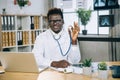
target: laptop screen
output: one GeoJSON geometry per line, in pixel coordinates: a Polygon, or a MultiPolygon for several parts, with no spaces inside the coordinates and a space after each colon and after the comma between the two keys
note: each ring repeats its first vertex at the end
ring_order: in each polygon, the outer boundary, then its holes
{"type": "Polygon", "coordinates": [[[34,55],[31,51],[31,53],[29,52],[0,52],[0,60],[2,65],[5,70],[6,71],[10,71],[25,72],[39,72],[39,69],[35,60],[34,55]]]}

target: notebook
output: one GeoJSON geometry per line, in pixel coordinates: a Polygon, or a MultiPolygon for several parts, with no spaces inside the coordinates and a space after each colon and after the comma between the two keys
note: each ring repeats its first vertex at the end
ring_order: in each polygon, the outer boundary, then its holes
{"type": "Polygon", "coordinates": [[[0,60],[2,65],[6,72],[7,71],[12,71],[16,72],[14,71],[19,72],[37,72],[38,73],[48,68],[49,67],[44,66],[38,67],[36,62],[35,59],[34,54],[31,52],[0,52],[0,60]]]}

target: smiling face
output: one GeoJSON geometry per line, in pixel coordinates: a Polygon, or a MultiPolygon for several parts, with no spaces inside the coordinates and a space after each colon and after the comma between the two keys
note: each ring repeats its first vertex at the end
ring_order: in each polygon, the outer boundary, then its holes
{"type": "Polygon", "coordinates": [[[51,14],[53,15],[49,15],[49,19],[48,22],[49,20],[49,25],[51,29],[53,32],[58,33],[62,30],[64,22],[61,16],[62,15],[56,14],[51,14]]]}

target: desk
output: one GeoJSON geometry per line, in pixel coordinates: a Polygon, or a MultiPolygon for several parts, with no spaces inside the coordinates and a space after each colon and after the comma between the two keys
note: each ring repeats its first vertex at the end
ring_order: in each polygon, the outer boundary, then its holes
{"type": "MultiPolygon", "coordinates": [[[[93,73],[91,77],[80,74],[69,73],[69,74],[62,73],[49,69],[40,73],[40,77],[41,79],[39,80],[101,80],[94,74],[93,73]]],[[[4,74],[0,74],[0,80],[37,80],[37,79],[39,75],[38,73],[27,73],[13,72],[5,72],[4,74]]],[[[118,62],[107,62],[108,66],[115,65],[120,65],[120,61],[118,62]]],[[[112,78],[111,74],[109,74],[109,76],[108,80],[120,80],[120,78],[112,78]]],[[[1,70],[1,66],[0,68],[1,70]]]]}

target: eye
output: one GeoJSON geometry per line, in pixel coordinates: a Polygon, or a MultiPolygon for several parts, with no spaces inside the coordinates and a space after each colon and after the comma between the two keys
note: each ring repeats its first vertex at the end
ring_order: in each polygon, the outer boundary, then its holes
{"type": "Polygon", "coordinates": [[[60,19],[56,20],[49,20],[49,23],[61,23],[63,21],[60,19]]]}

